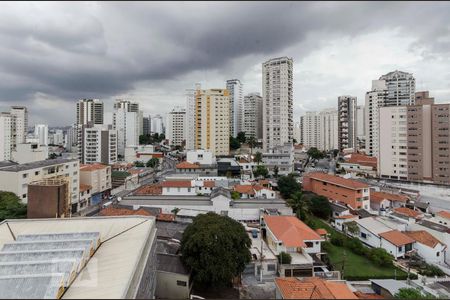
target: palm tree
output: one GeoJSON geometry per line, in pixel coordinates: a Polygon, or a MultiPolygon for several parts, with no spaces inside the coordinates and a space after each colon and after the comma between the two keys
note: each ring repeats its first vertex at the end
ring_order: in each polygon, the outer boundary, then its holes
{"type": "Polygon", "coordinates": [[[256,140],[254,136],[250,136],[247,140],[247,142],[251,150],[251,157],[253,154],[253,149],[256,144],[256,140]]]}
{"type": "Polygon", "coordinates": [[[287,204],[291,207],[293,211],[299,219],[303,221],[306,220],[306,219],[308,208],[307,202],[302,192],[295,192],[295,193],[291,195],[290,199],[287,200],[287,204]]]}
{"type": "Polygon", "coordinates": [[[254,159],[255,163],[256,161],[259,166],[260,162],[262,162],[262,153],[260,152],[256,152],[254,159]]]}

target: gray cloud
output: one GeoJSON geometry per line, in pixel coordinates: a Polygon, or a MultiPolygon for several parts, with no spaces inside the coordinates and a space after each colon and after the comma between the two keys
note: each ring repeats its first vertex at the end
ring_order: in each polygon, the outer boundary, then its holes
{"type": "MultiPolygon", "coordinates": [[[[146,113],[162,113],[168,111],[171,105],[183,104],[183,91],[199,81],[223,86],[223,82],[230,77],[247,78],[247,92],[260,90],[259,71],[256,67],[271,56],[291,55],[297,64],[308,65],[308,61],[315,52],[335,44],[340,46],[324,54],[324,59],[341,60],[343,47],[339,41],[349,38],[348,48],[354,47],[353,41],[372,33],[391,30],[412,38],[406,51],[414,53],[418,60],[430,62],[430,67],[440,64],[439,60],[450,52],[450,33],[447,20],[450,16],[449,3],[433,2],[310,2],[177,2],[146,2],[32,3],[6,3],[0,12],[0,107],[18,103],[30,106],[31,120],[47,121],[51,125],[71,123],[75,116],[74,108],[76,99],[90,97],[104,99],[112,107],[111,100],[119,96],[134,97],[141,101],[146,113]],[[52,114],[51,110],[34,107],[37,98],[53,99],[47,104],[66,111],[73,111],[73,116],[52,114]]],[[[370,85],[370,80],[380,75],[370,74],[360,66],[364,74],[339,74],[345,71],[318,64],[316,70],[302,70],[295,82],[301,92],[294,95],[295,105],[307,107],[308,102],[321,98],[327,107],[334,105],[333,99],[339,92],[354,91],[363,94],[370,85]],[[349,76],[359,77],[372,76],[363,87],[355,80],[348,80],[349,76]],[[326,82],[326,88],[320,83],[313,80],[326,82]]],[[[377,55],[368,44],[366,57],[377,55]]],[[[395,64],[392,60],[379,63],[389,68],[395,64]]],[[[441,86],[439,90],[448,90],[449,86],[441,86]]],[[[408,62],[404,66],[417,67],[408,62]]]]}

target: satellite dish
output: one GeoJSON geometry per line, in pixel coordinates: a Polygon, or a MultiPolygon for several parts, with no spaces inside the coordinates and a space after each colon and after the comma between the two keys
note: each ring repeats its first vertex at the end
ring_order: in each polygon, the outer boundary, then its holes
{"type": "Polygon", "coordinates": [[[118,197],[117,200],[119,203],[122,199],[122,197],[118,197]]]}

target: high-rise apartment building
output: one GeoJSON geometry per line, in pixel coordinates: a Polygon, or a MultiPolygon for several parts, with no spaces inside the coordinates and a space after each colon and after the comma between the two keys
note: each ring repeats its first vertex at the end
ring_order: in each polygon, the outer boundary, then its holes
{"type": "Polygon", "coordinates": [[[267,152],[277,146],[282,146],[286,143],[292,143],[293,138],[293,58],[283,57],[268,60],[262,64],[262,81],[263,103],[263,149],[267,152]]]}
{"type": "Polygon", "coordinates": [[[380,107],[380,141],[378,165],[379,175],[383,178],[416,181],[430,181],[435,183],[450,184],[450,136],[449,132],[450,116],[450,104],[434,104],[434,98],[429,97],[428,92],[417,92],[415,96],[416,105],[412,105],[393,107],[380,107]]]}
{"type": "Polygon", "coordinates": [[[10,160],[11,158],[11,127],[12,129],[11,122],[11,114],[6,112],[1,112],[0,115],[0,141],[1,139],[0,146],[0,162],[3,161],[10,160]]]}
{"type": "Polygon", "coordinates": [[[127,107],[118,107],[113,114],[113,129],[117,131],[117,141],[118,155],[123,157],[125,154],[125,148],[128,146],[139,145],[139,129],[138,112],[130,112],[127,107]]]}
{"type": "Polygon", "coordinates": [[[82,163],[84,164],[101,163],[110,165],[117,162],[118,150],[118,139],[117,130],[113,130],[109,124],[109,126],[101,125],[93,125],[92,127],[88,127],[84,129],[84,134],[82,163]]]}
{"type": "Polygon", "coordinates": [[[366,135],[365,128],[366,124],[365,117],[366,117],[365,110],[365,106],[363,105],[358,105],[356,109],[356,119],[357,125],[356,124],[357,139],[357,146],[358,150],[365,149],[365,141],[366,135]]]}
{"type": "Polygon", "coordinates": [[[336,109],[330,108],[318,112],[314,111],[306,112],[305,115],[300,117],[300,127],[301,135],[300,142],[307,148],[315,147],[322,151],[323,150],[331,150],[338,149],[338,113],[336,109]]]}
{"type": "Polygon", "coordinates": [[[317,111],[309,111],[305,113],[305,115],[300,117],[301,137],[301,143],[307,148],[316,147],[314,148],[319,148],[319,138],[320,130],[318,130],[319,126],[319,117],[317,111]]]}
{"type": "Polygon", "coordinates": [[[118,99],[117,99],[114,104],[114,110],[118,110],[118,109],[122,108],[129,112],[134,112],[137,114],[137,118],[139,135],[142,135],[144,130],[143,129],[143,112],[138,108],[140,107],[138,102],[132,102],[128,100],[118,99]]]}
{"type": "Polygon", "coordinates": [[[162,116],[158,114],[156,115],[151,117],[151,133],[154,134],[156,133],[160,135],[161,134],[165,133],[165,130],[163,116],[162,116]]]}
{"type": "Polygon", "coordinates": [[[243,108],[243,120],[242,125],[243,123],[242,131],[244,131],[247,138],[249,137],[253,137],[256,139],[262,139],[262,129],[263,117],[262,115],[263,111],[262,106],[263,100],[259,93],[251,93],[244,97],[243,108]]]}
{"type": "Polygon", "coordinates": [[[48,144],[48,125],[42,124],[36,124],[35,127],[34,133],[35,137],[39,140],[38,144],[41,145],[47,146],[48,144]]]}
{"type": "Polygon", "coordinates": [[[318,149],[327,151],[331,150],[338,149],[338,111],[333,108],[328,108],[330,109],[325,109],[319,112],[318,115],[319,121],[317,130],[319,131],[318,149]]]}
{"type": "Polygon", "coordinates": [[[240,80],[236,79],[226,80],[226,87],[229,93],[230,103],[230,135],[236,137],[239,132],[243,131],[242,126],[243,128],[243,86],[240,80]]]}
{"type": "Polygon", "coordinates": [[[75,128],[76,130],[76,143],[72,145],[78,154],[78,158],[81,162],[83,153],[84,128],[95,125],[102,125],[104,122],[104,106],[103,102],[98,99],[82,99],[77,102],[77,116],[75,128]]]}
{"type": "Polygon", "coordinates": [[[357,149],[356,139],[357,137],[357,116],[356,112],[357,102],[357,97],[350,96],[346,95],[347,96],[339,96],[338,99],[338,149],[341,151],[345,149],[351,148],[355,150],[357,149]]]}
{"type": "Polygon", "coordinates": [[[293,138],[296,143],[301,143],[301,126],[300,122],[295,122],[294,125],[293,138]]]}
{"type": "Polygon", "coordinates": [[[151,133],[151,123],[149,115],[148,117],[143,117],[143,135],[150,135],[151,133]]]}
{"type": "Polygon", "coordinates": [[[198,82],[195,86],[195,89],[186,89],[185,93],[186,99],[186,144],[185,148],[188,150],[195,150],[195,136],[196,130],[195,126],[196,114],[196,91],[201,89],[201,86],[198,82]]]}
{"type": "Polygon", "coordinates": [[[11,151],[14,151],[16,149],[16,145],[19,144],[25,143],[26,136],[28,129],[28,111],[26,107],[22,106],[11,106],[10,112],[11,116],[11,128],[12,126],[11,133],[12,133],[11,140],[11,151]]]}
{"type": "Polygon", "coordinates": [[[372,90],[366,93],[365,105],[366,123],[366,154],[373,156],[378,157],[379,141],[379,107],[391,106],[412,105],[415,103],[415,79],[412,74],[396,70],[381,76],[378,80],[372,80],[372,90]]]}
{"type": "Polygon", "coordinates": [[[211,150],[215,155],[229,155],[230,115],[230,103],[228,90],[224,89],[209,89],[207,90],[197,90],[195,97],[196,101],[195,138],[195,149],[211,150]]]}
{"type": "Polygon", "coordinates": [[[169,145],[182,146],[184,141],[186,140],[186,109],[178,106],[174,108],[173,107],[172,111],[167,114],[167,124],[166,137],[169,141],[169,145]]]}

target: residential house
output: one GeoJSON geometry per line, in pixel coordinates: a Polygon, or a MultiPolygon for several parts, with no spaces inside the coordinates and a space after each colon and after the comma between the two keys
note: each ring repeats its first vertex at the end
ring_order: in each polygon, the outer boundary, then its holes
{"type": "Polygon", "coordinates": [[[278,299],[358,299],[358,297],[356,296],[345,282],[331,281],[315,277],[307,278],[299,278],[292,277],[288,278],[275,278],[275,285],[276,291],[275,298],[278,299]]]}
{"type": "MultiPolygon", "coordinates": [[[[447,246],[450,246],[450,227],[447,225],[440,224],[426,219],[422,219],[412,224],[408,224],[408,231],[416,231],[423,230],[429,233],[436,238],[441,242],[447,246]]],[[[449,247],[446,247],[445,252],[444,259],[446,264],[450,264],[450,254],[449,247]]]]}
{"type": "Polygon", "coordinates": [[[370,203],[370,192],[369,185],[355,180],[342,178],[342,177],[331,175],[319,172],[314,172],[304,175],[303,180],[303,190],[312,192],[319,195],[327,197],[331,201],[338,201],[346,204],[354,209],[369,209],[370,203]]]}
{"type": "Polygon", "coordinates": [[[110,195],[112,187],[111,167],[107,165],[96,163],[97,164],[81,165],[80,168],[80,183],[91,186],[91,205],[95,205],[100,203],[103,200],[107,199],[110,195]]]}
{"type": "Polygon", "coordinates": [[[371,190],[370,197],[370,206],[372,210],[377,211],[395,208],[397,208],[405,205],[409,199],[409,197],[405,195],[389,193],[387,192],[375,191],[371,190]]]}
{"type": "Polygon", "coordinates": [[[283,277],[313,276],[313,263],[314,259],[311,255],[315,256],[321,252],[321,244],[324,240],[320,235],[294,216],[274,216],[264,215],[262,218],[262,231],[266,238],[269,246],[277,255],[283,252],[289,253],[292,258],[291,264],[285,264],[281,263],[279,266],[279,275],[283,277]]]}
{"type": "Polygon", "coordinates": [[[379,234],[381,243],[379,247],[385,249],[389,253],[395,257],[393,258],[405,257],[405,253],[406,254],[413,249],[413,245],[415,242],[415,240],[403,233],[397,230],[393,230],[385,232],[379,234]]]}
{"type": "Polygon", "coordinates": [[[124,158],[125,162],[129,163],[133,163],[137,161],[144,163],[147,163],[150,159],[154,158],[158,158],[160,163],[162,162],[164,155],[162,152],[157,152],[155,151],[155,147],[152,145],[138,145],[134,146],[129,146],[125,147],[125,153],[124,158]]]}
{"type": "Polygon", "coordinates": [[[91,199],[92,193],[91,195],[92,187],[92,186],[85,184],[80,183],[79,192],[80,190],[80,197],[79,195],[80,201],[79,199],[80,206],[80,210],[82,210],[87,207],[91,205],[91,199]]]}
{"type": "Polygon", "coordinates": [[[405,222],[409,224],[414,223],[418,220],[422,219],[424,216],[422,212],[413,210],[406,207],[399,207],[393,209],[391,214],[389,215],[396,219],[400,221],[405,222]]]}
{"type": "Polygon", "coordinates": [[[431,234],[424,230],[419,230],[417,231],[405,231],[404,233],[415,241],[413,248],[417,250],[417,254],[423,258],[427,263],[433,263],[444,264],[445,258],[445,251],[447,246],[441,242],[431,234]]]}
{"type": "Polygon", "coordinates": [[[343,158],[345,161],[340,163],[340,168],[343,168],[346,172],[350,173],[361,174],[367,176],[371,176],[375,177],[377,174],[377,158],[375,157],[369,156],[362,154],[357,153],[353,153],[343,158]]]}
{"type": "Polygon", "coordinates": [[[193,174],[206,175],[217,176],[218,173],[216,164],[212,165],[201,165],[198,163],[193,163],[186,161],[184,161],[176,165],[176,173],[185,174],[193,174]]]}
{"type": "Polygon", "coordinates": [[[436,222],[443,225],[450,226],[450,212],[448,211],[440,211],[436,213],[434,218],[436,222]]]}
{"type": "Polygon", "coordinates": [[[359,219],[359,216],[357,215],[347,214],[349,215],[343,215],[335,217],[331,220],[331,225],[336,229],[340,231],[344,231],[344,224],[350,222],[355,221],[359,219]]]}
{"type": "MultiPolygon", "coordinates": [[[[253,274],[259,279],[261,275],[260,272],[262,272],[263,277],[272,276],[276,276],[278,262],[277,258],[272,250],[268,247],[267,243],[263,240],[260,232],[257,232],[256,236],[248,232],[249,237],[252,243],[250,250],[252,257],[252,261],[245,267],[248,271],[252,270],[253,274]]],[[[247,231],[255,230],[252,228],[248,228],[247,231]]]]}
{"type": "Polygon", "coordinates": [[[330,202],[330,204],[332,211],[332,218],[346,215],[350,215],[350,210],[345,204],[336,202],[330,202]]]}
{"type": "Polygon", "coordinates": [[[276,194],[271,188],[267,188],[262,186],[258,184],[239,184],[234,186],[234,191],[238,192],[240,194],[240,198],[243,199],[251,199],[255,198],[270,199],[274,199],[276,198],[276,194]]]}

